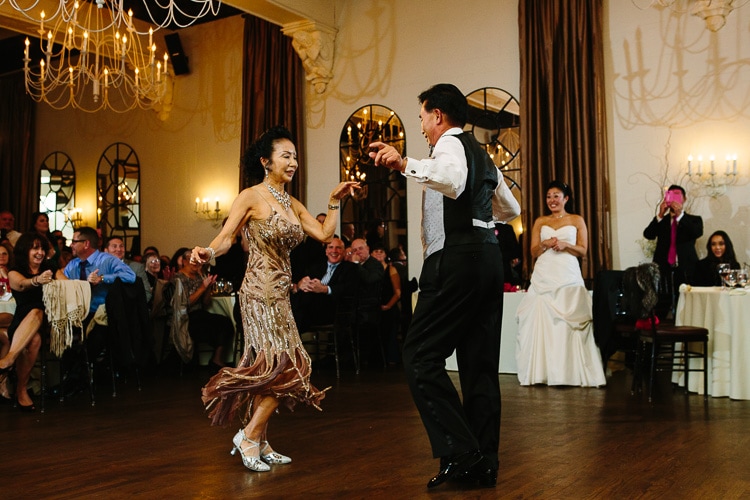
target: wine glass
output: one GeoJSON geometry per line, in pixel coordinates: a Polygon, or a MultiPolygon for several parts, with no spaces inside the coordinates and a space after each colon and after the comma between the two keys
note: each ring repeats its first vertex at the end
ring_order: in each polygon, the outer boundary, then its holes
{"type": "Polygon", "coordinates": [[[743,288],[747,286],[748,280],[748,273],[747,269],[744,268],[737,271],[737,284],[741,287],[743,288]]]}
{"type": "Polygon", "coordinates": [[[729,272],[731,267],[729,263],[721,263],[717,264],[717,271],[719,274],[721,278],[722,282],[722,288],[726,287],[725,286],[725,276],[727,272],[729,272]]]}
{"type": "Polygon", "coordinates": [[[724,280],[726,284],[729,288],[734,288],[737,283],[737,277],[738,271],[736,270],[730,270],[723,275],[725,276],[724,280]]]}

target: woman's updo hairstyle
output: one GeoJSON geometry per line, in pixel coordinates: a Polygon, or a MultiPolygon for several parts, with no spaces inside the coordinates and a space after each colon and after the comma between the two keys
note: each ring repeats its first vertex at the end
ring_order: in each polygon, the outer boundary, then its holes
{"type": "Polygon", "coordinates": [[[574,208],[574,200],[571,188],[565,183],[557,180],[553,180],[547,187],[547,191],[554,188],[558,189],[562,191],[563,195],[568,197],[568,200],[565,205],[564,208],[567,213],[571,214],[575,213],[574,208]]]}
{"type": "Polygon", "coordinates": [[[294,142],[290,131],[286,128],[282,126],[276,126],[266,131],[252,144],[247,149],[243,157],[243,162],[244,176],[248,186],[252,186],[263,181],[266,173],[260,158],[265,158],[270,159],[273,149],[274,142],[281,139],[287,139],[294,142]]]}

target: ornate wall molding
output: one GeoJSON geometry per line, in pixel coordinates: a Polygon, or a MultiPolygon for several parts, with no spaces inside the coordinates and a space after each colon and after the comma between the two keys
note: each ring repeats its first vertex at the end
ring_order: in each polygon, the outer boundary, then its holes
{"type": "Polygon", "coordinates": [[[332,71],[334,59],[334,43],[337,30],[313,21],[306,20],[286,24],[281,28],[284,34],[291,37],[293,46],[301,59],[306,73],[306,79],[318,95],[324,93],[333,75],[332,71]]]}

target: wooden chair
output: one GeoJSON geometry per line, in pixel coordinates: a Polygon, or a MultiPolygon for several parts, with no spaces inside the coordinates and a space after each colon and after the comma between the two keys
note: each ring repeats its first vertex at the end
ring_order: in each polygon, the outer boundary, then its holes
{"type": "Polygon", "coordinates": [[[314,353],[318,355],[322,352],[327,354],[329,350],[333,349],[337,379],[340,379],[339,340],[347,337],[351,346],[355,369],[355,373],[359,375],[359,354],[356,339],[356,298],[343,298],[337,306],[334,323],[319,325],[313,325],[307,328],[305,332],[311,334],[310,338],[303,340],[303,344],[310,354],[314,347],[314,353]]]}
{"type": "Polygon", "coordinates": [[[693,326],[677,326],[671,323],[660,322],[655,312],[658,302],[659,281],[660,277],[658,267],[654,264],[642,264],[636,268],[635,279],[625,279],[626,294],[631,302],[631,310],[642,320],[635,324],[638,337],[632,392],[641,392],[644,358],[649,357],[649,387],[648,398],[651,403],[653,399],[653,389],[656,372],[682,370],[685,376],[685,393],[688,394],[689,372],[703,372],[704,402],[707,402],[708,391],[707,372],[707,345],[709,332],[706,328],[693,326]],[[693,359],[702,359],[702,366],[693,368],[689,362],[693,359]],[[702,350],[693,349],[691,345],[701,344],[702,350]],[[637,296],[641,297],[640,303],[634,307],[637,296]],[[650,350],[645,348],[650,345],[650,350]]]}

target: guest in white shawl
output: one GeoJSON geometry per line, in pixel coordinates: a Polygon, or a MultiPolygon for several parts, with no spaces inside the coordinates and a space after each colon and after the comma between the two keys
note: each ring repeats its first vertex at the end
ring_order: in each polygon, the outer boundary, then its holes
{"type": "Polygon", "coordinates": [[[29,380],[30,372],[35,363],[41,344],[39,331],[44,319],[44,308],[42,286],[56,279],[66,279],[60,269],[53,273],[51,263],[46,257],[49,250],[49,243],[47,239],[35,233],[26,233],[19,237],[14,248],[15,265],[9,274],[10,283],[16,303],[16,311],[8,332],[11,342],[10,352],[0,360],[0,371],[8,371],[15,363],[16,379],[16,394],[19,409],[27,412],[35,410],[34,404],[26,389],[29,380]]]}

